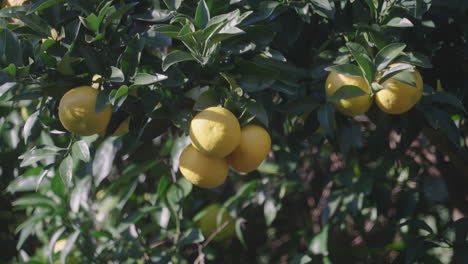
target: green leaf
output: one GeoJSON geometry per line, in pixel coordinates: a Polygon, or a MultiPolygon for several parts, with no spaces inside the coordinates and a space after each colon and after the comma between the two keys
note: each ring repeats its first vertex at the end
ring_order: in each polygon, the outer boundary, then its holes
{"type": "Polygon", "coordinates": [[[88,195],[91,187],[91,181],[90,177],[85,177],[79,181],[71,194],[70,199],[70,208],[72,212],[77,213],[78,213],[81,204],[86,204],[88,199],[88,195]]]}
{"type": "Polygon", "coordinates": [[[400,73],[405,71],[409,72],[413,72],[414,66],[413,66],[409,64],[397,64],[384,71],[380,79],[379,78],[379,83],[381,84],[387,80],[400,73]]]}
{"type": "Polygon", "coordinates": [[[0,97],[11,89],[15,87],[18,84],[15,82],[7,82],[1,85],[0,86],[0,97]]]}
{"type": "Polygon", "coordinates": [[[66,240],[67,241],[65,245],[65,246],[61,252],[60,257],[60,263],[62,264],[66,264],[66,259],[71,250],[74,246],[74,245],[80,234],[80,230],[76,230],[74,233],[69,236],[66,240]]]}
{"type": "Polygon", "coordinates": [[[297,255],[291,260],[290,264],[306,264],[311,263],[312,259],[308,255],[300,254],[301,255],[297,255]]]}
{"type": "Polygon", "coordinates": [[[186,231],[178,242],[177,246],[180,247],[191,244],[195,244],[201,242],[205,239],[203,235],[200,230],[201,229],[195,228],[193,228],[186,231]]]}
{"type": "Polygon", "coordinates": [[[332,102],[338,101],[343,99],[347,99],[362,96],[368,94],[360,88],[356,86],[352,85],[345,85],[336,90],[333,95],[327,98],[327,101],[332,102]]]}
{"type": "Polygon", "coordinates": [[[12,202],[13,207],[14,206],[21,207],[41,207],[51,209],[55,209],[56,205],[56,203],[49,197],[42,194],[36,193],[33,194],[30,194],[24,195],[20,198],[12,202]]]}
{"type": "Polygon", "coordinates": [[[100,22],[97,16],[93,13],[91,13],[88,17],[84,18],[80,16],[79,18],[83,25],[88,29],[93,32],[97,33],[99,30],[100,22]]]}
{"type": "Polygon", "coordinates": [[[25,15],[29,15],[36,12],[39,12],[50,7],[60,4],[64,2],[68,2],[70,0],[43,0],[35,2],[31,5],[30,6],[28,11],[25,15]]]}
{"type": "Polygon", "coordinates": [[[132,224],[136,223],[144,217],[153,212],[161,208],[161,206],[148,206],[141,208],[133,212],[128,216],[124,219],[122,221],[117,230],[121,233],[129,228],[132,224]]]}
{"type": "Polygon", "coordinates": [[[32,223],[22,229],[19,237],[18,240],[16,247],[17,250],[21,249],[22,246],[26,240],[32,233],[34,231],[35,223],[32,223]]]}
{"type": "Polygon", "coordinates": [[[317,112],[317,117],[322,128],[324,128],[328,135],[331,136],[333,135],[334,125],[334,108],[332,104],[333,103],[325,103],[327,104],[322,104],[319,108],[317,112]]]}
{"type": "Polygon", "coordinates": [[[398,57],[394,62],[402,62],[407,63],[425,68],[431,68],[432,66],[431,61],[427,56],[414,52],[408,52],[403,55],[398,57]]]}
{"type": "Polygon", "coordinates": [[[377,66],[377,71],[382,71],[388,65],[397,57],[401,54],[406,47],[406,44],[400,43],[393,43],[386,46],[379,51],[376,56],[374,61],[377,66]]]}
{"type": "Polygon", "coordinates": [[[160,74],[150,75],[152,74],[142,73],[138,73],[135,77],[134,85],[148,85],[165,80],[169,77],[168,76],[160,74]]]}
{"type": "Polygon", "coordinates": [[[113,137],[109,137],[101,143],[97,150],[94,158],[92,167],[93,167],[92,171],[95,178],[95,185],[98,186],[102,180],[103,180],[109,175],[112,168],[114,158],[121,144],[118,138],[113,137]]]}
{"type": "Polygon", "coordinates": [[[24,139],[25,144],[26,144],[28,139],[31,134],[31,131],[34,125],[37,121],[38,119],[39,111],[36,111],[28,117],[23,128],[22,135],[24,139]]]}
{"type": "Polygon", "coordinates": [[[206,28],[205,27],[210,19],[210,13],[207,5],[205,1],[206,0],[200,0],[197,7],[195,15],[195,26],[200,29],[206,28]]]}
{"type": "Polygon", "coordinates": [[[62,198],[64,198],[66,193],[66,187],[64,182],[58,173],[56,173],[52,179],[51,184],[51,188],[54,193],[58,196],[62,198]]]}
{"type": "Polygon", "coordinates": [[[409,19],[405,18],[397,17],[395,17],[388,21],[386,25],[390,27],[397,27],[401,28],[408,27],[412,27],[414,26],[412,22],[409,19]]]}
{"type": "Polygon", "coordinates": [[[163,72],[164,70],[165,72],[168,68],[177,63],[185,61],[191,61],[196,60],[191,54],[183,51],[177,50],[170,52],[163,60],[162,65],[163,72]]]}
{"type": "Polygon", "coordinates": [[[236,235],[239,240],[245,249],[246,247],[247,249],[247,245],[244,238],[242,231],[242,225],[245,220],[241,219],[237,219],[235,225],[235,229],[236,235]]]}
{"type": "Polygon", "coordinates": [[[269,125],[269,121],[267,113],[262,104],[258,103],[260,102],[249,101],[246,105],[247,109],[247,111],[251,114],[265,126],[268,127],[269,125]]]}
{"type": "Polygon", "coordinates": [[[402,71],[397,74],[393,76],[393,78],[403,83],[407,84],[411,86],[416,87],[416,83],[415,80],[410,72],[406,71],[402,71]]]}
{"type": "Polygon", "coordinates": [[[329,225],[325,225],[327,226],[324,226],[321,232],[315,235],[309,243],[308,250],[314,254],[317,255],[328,255],[328,235],[329,225]]]}
{"type": "Polygon", "coordinates": [[[90,152],[88,146],[86,142],[82,140],[75,142],[72,146],[72,156],[75,158],[77,158],[85,162],[89,162],[90,160],[90,152]]]}
{"type": "Polygon", "coordinates": [[[264,204],[264,213],[267,226],[270,226],[276,217],[277,213],[277,209],[273,200],[271,199],[267,199],[264,204]]]}
{"type": "Polygon", "coordinates": [[[303,97],[292,99],[285,104],[278,107],[277,109],[280,113],[281,112],[289,113],[293,115],[297,115],[310,112],[314,110],[320,106],[320,100],[315,97],[306,96],[304,97],[303,97]]]}
{"type": "Polygon", "coordinates": [[[363,73],[362,72],[358,67],[353,64],[343,64],[339,65],[335,65],[325,68],[326,71],[335,72],[341,74],[342,74],[349,76],[353,76],[362,77],[363,73]]]}
{"type": "Polygon", "coordinates": [[[174,11],[178,9],[181,5],[183,1],[184,0],[164,0],[164,2],[166,5],[170,10],[174,10],[174,11]]]}
{"type": "Polygon", "coordinates": [[[445,104],[448,105],[455,107],[457,109],[462,112],[466,112],[465,108],[461,100],[457,97],[450,93],[446,92],[439,92],[425,96],[424,97],[424,101],[431,103],[445,104]]]}
{"type": "Polygon", "coordinates": [[[200,111],[209,107],[218,105],[222,102],[221,101],[217,92],[215,91],[210,89],[202,93],[197,99],[193,107],[193,110],[198,111],[200,111]]]}
{"type": "Polygon", "coordinates": [[[32,191],[36,191],[36,189],[40,189],[45,186],[47,186],[49,182],[47,178],[43,179],[45,180],[40,181],[42,172],[41,174],[36,175],[24,176],[20,176],[11,181],[8,186],[6,190],[11,193],[22,192],[32,191]]]}
{"type": "Polygon", "coordinates": [[[54,249],[56,243],[64,232],[65,231],[65,227],[60,227],[62,228],[57,229],[54,233],[50,239],[47,249],[47,255],[50,263],[53,263],[53,259],[54,249]]]}
{"type": "Polygon", "coordinates": [[[123,72],[118,68],[111,66],[112,74],[111,72],[110,80],[111,82],[115,82],[120,83],[125,81],[125,78],[123,72]]]}
{"type": "Polygon", "coordinates": [[[238,96],[242,96],[243,95],[243,91],[242,89],[238,84],[235,78],[232,76],[226,73],[220,73],[221,76],[229,83],[231,91],[235,92],[238,96]]]}
{"type": "Polygon", "coordinates": [[[133,77],[135,74],[141,58],[141,52],[144,46],[144,40],[143,42],[138,33],[127,45],[126,48],[119,59],[120,70],[121,69],[125,76],[133,77]]]}
{"type": "Polygon", "coordinates": [[[128,97],[129,87],[126,85],[121,85],[117,91],[114,90],[112,91],[110,96],[112,96],[111,100],[110,100],[112,105],[114,106],[113,109],[114,112],[116,112],[123,104],[127,98],[128,97]]]}
{"type": "Polygon", "coordinates": [[[69,155],[64,159],[61,161],[59,168],[60,176],[61,176],[63,181],[68,185],[66,186],[71,186],[72,182],[73,174],[73,160],[71,155],[69,155]]]}
{"type": "Polygon", "coordinates": [[[350,52],[360,67],[365,77],[368,81],[370,83],[372,83],[375,77],[376,73],[376,68],[374,64],[368,55],[368,54],[365,48],[359,44],[350,42],[346,44],[347,47],[350,52]]]}
{"type": "Polygon", "coordinates": [[[111,102],[109,100],[109,94],[105,91],[100,90],[97,96],[96,100],[95,109],[95,113],[99,113],[101,112],[109,106],[111,105],[111,102]]]}

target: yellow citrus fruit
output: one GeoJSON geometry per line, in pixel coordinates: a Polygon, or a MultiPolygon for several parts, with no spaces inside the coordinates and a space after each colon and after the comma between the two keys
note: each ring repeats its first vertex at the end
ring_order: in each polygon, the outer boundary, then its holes
{"type": "Polygon", "coordinates": [[[23,5],[27,0],[3,0],[2,5],[2,7],[19,6],[23,5]]]}
{"type": "Polygon", "coordinates": [[[55,244],[53,249],[53,253],[57,253],[63,250],[67,242],[67,240],[65,239],[60,239],[62,240],[58,240],[55,244]]]}
{"type": "Polygon", "coordinates": [[[83,136],[93,135],[102,131],[106,128],[110,120],[112,110],[110,106],[107,107],[99,113],[95,113],[95,107],[98,91],[91,87],[87,86],[83,86],[72,89],[65,94],[62,98],[59,105],[59,118],[63,126],[69,131],[78,135],[83,136]]]}
{"type": "Polygon", "coordinates": [[[271,140],[270,136],[266,130],[260,126],[254,125],[249,125],[242,128],[241,133],[241,140],[239,145],[228,157],[228,163],[235,169],[242,172],[249,172],[254,171],[258,167],[268,154],[271,148],[271,140]]]}
{"type": "Polygon", "coordinates": [[[191,145],[185,148],[180,157],[179,164],[179,168],[183,176],[194,185],[205,188],[214,188],[224,183],[228,174],[228,166],[227,161],[223,158],[215,158],[206,156],[197,150],[191,145]]]}
{"type": "Polygon", "coordinates": [[[227,109],[220,107],[210,107],[197,114],[192,120],[190,126],[190,136],[193,146],[198,150],[207,156],[220,158],[225,157],[229,154],[239,145],[240,139],[240,125],[236,117],[227,109]]]}
{"type": "MultiPolygon", "coordinates": [[[[118,127],[111,136],[111,137],[120,136],[127,132],[128,132],[129,128],[130,117],[126,119],[118,126],[118,127]]],[[[104,131],[99,132],[99,136],[100,136],[104,137],[106,133],[106,130],[102,130],[104,131]]]]}
{"type": "Polygon", "coordinates": [[[218,203],[214,203],[205,208],[206,212],[198,222],[199,227],[206,239],[207,239],[216,231],[220,228],[224,226],[214,237],[213,240],[218,241],[224,240],[233,236],[235,232],[235,222],[233,218],[229,214],[225,209],[220,216],[221,207],[218,203]]]}
{"type": "Polygon", "coordinates": [[[348,85],[353,85],[358,87],[362,90],[369,94],[347,99],[343,99],[335,102],[335,106],[338,111],[344,115],[353,117],[365,113],[371,107],[372,101],[370,94],[370,90],[368,85],[363,77],[359,77],[349,76],[341,74],[335,72],[331,72],[328,76],[325,85],[326,92],[326,96],[329,97],[333,95],[337,90],[343,86],[348,85]]]}
{"type": "Polygon", "coordinates": [[[385,89],[378,91],[375,95],[375,99],[378,107],[384,112],[391,114],[400,114],[406,112],[412,108],[420,99],[422,95],[423,89],[423,81],[421,75],[416,69],[414,72],[410,72],[410,74],[413,78],[416,84],[416,87],[410,85],[399,81],[393,78],[391,78],[382,83],[382,85],[385,89]]]}

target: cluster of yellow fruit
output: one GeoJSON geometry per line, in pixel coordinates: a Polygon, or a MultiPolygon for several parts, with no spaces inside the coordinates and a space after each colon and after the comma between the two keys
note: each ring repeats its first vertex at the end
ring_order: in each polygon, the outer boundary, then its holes
{"type": "MultiPolygon", "coordinates": [[[[401,114],[410,110],[421,98],[423,89],[423,81],[420,74],[416,69],[415,71],[410,73],[414,80],[416,87],[402,82],[394,78],[390,78],[381,84],[385,89],[376,92],[374,95],[377,105],[383,112],[391,114],[401,114]]],[[[327,97],[332,96],[341,86],[350,85],[356,86],[368,94],[362,96],[336,101],[335,105],[338,111],[345,115],[353,117],[365,113],[371,107],[373,100],[370,87],[363,77],[357,77],[331,72],[328,77],[325,84],[326,93],[327,97]]],[[[381,73],[379,73],[377,77],[380,77],[381,73]]],[[[392,67],[398,64],[393,64],[392,67]]]]}
{"type": "MultiPolygon", "coordinates": [[[[62,97],[59,106],[59,118],[64,128],[71,132],[81,136],[89,136],[97,133],[102,136],[104,136],[112,115],[112,107],[110,106],[106,107],[103,111],[96,113],[95,106],[98,93],[98,90],[89,86],[82,86],[70,90],[62,97]]],[[[119,136],[127,132],[129,128],[129,118],[123,121],[111,136],[119,136]]]]}
{"type": "Polygon", "coordinates": [[[203,188],[214,188],[224,183],[228,174],[229,166],[241,172],[250,172],[256,169],[268,154],[271,147],[271,139],[269,134],[263,127],[255,125],[247,125],[241,129],[240,125],[236,117],[228,110],[222,107],[210,107],[197,114],[192,120],[190,126],[190,137],[192,144],[185,148],[180,157],[179,164],[179,168],[183,176],[192,183],[203,188]]]}

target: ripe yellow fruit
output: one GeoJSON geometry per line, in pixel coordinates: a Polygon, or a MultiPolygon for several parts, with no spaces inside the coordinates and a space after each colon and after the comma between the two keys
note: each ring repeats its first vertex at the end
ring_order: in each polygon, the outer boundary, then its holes
{"type": "Polygon", "coordinates": [[[179,168],[183,176],[194,185],[205,188],[214,188],[224,183],[228,174],[228,166],[227,161],[223,158],[216,158],[205,156],[191,145],[185,148],[180,157],[179,164],[179,168]]]}
{"type": "MultiPolygon", "coordinates": [[[[127,118],[121,123],[111,136],[111,137],[120,136],[129,131],[129,126],[130,118],[127,118]]],[[[104,131],[99,132],[99,136],[100,136],[104,137],[106,133],[106,130],[102,130],[104,131]]]]}
{"type": "Polygon", "coordinates": [[[56,242],[54,246],[53,251],[54,254],[59,252],[63,250],[67,242],[67,239],[63,239],[56,241],[56,242]]]}
{"type": "Polygon", "coordinates": [[[271,148],[271,139],[269,134],[263,127],[255,125],[249,125],[241,129],[241,140],[239,145],[228,157],[228,163],[235,169],[242,172],[249,172],[253,171],[258,168],[258,167],[268,154],[271,148]]]}
{"type": "Polygon", "coordinates": [[[20,6],[28,0],[3,0],[2,4],[2,8],[3,7],[20,6]]]}
{"type": "Polygon", "coordinates": [[[206,239],[207,239],[219,228],[224,227],[214,236],[213,240],[220,241],[224,240],[233,236],[235,232],[235,222],[233,218],[229,214],[225,209],[219,217],[219,223],[218,220],[218,216],[221,210],[221,205],[214,203],[205,208],[206,212],[198,222],[199,227],[206,239]],[[229,222],[226,224],[224,223],[229,222]]]}
{"type": "Polygon", "coordinates": [[[338,111],[344,115],[353,117],[367,112],[372,104],[372,100],[370,94],[370,89],[364,78],[362,77],[346,76],[348,75],[340,74],[335,72],[331,72],[328,76],[325,85],[326,92],[326,96],[329,97],[333,95],[337,90],[343,86],[348,85],[353,85],[358,87],[362,90],[369,94],[347,99],[343,99],[335,102],[335,106],[338,111]]]}
{"type": "Polygon", "coordinates": [[[111,117],[112,110],[110,106],[107,107],[99,113],[95,113],[95,107],[98,91],[92,87],[86,86],[76,88],[72,89],[65,94],[62,98],[59,105],[59,118],[63,126],[69,131],[81,136],[89,136],[100,132],[106,129],[111,117]]]}
{"type": "Polygon", "coordinates": [[[419,72],[415,70],[414,72],[410,72],[410,74],[413,78],[416,84],[416,87],[407,84],[399,81],[393,78],[391,78],[382,83],[382,85],[385,89],[378,91],[375,95],[375,99],[378,107],[383,111],[390,114],[400,114],[406,112],[412,108],[420,99],[422,95],[423,89],[423,81],[421,76],[419,72]]]}
{"type": "Polygon", "coordinates": [[[241,132],[240,125],[236,117],[227,109],[220,107],[210,107],[197,114],[192,120],[190,126],[190,136],[193,146],[199,151],[208,156],[220,158],[225,157],[229,154],[239,145],[241,132]]]}

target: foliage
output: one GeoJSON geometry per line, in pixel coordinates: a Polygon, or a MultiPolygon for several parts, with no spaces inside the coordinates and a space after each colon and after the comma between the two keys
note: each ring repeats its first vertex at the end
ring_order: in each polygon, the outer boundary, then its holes
{"type": "Polygon", "coordinates": [[[466,111],[468,85],[468,6],[464,0],[302,0],[298,1],[210,0],[193,1],[173,0],[114,1],[80,0],[68,1],[37,0],[0,10],[0,184],[3,192],[0,207],[0,243],[3,253],[0,260],[12,263],[67,263],[74,259],[83,263],[468,263],[466,184],[468,180],[466,111]],[[270,155],[257,171],[244,175],[231,170],[226,184],[214,189],[203,189],[191,185],[178,173],[178,157],[188,142],[188,124],[198,110],[220,104],[235,113],[242,126],[253,122],[268,127],[273,145],[270,155]],[[362,95],[362,90],[346,85],[332,98],[325,98],[324,81],[329,71],[364,77],[375,92],[386,78],[395,78],[412,86],[411,65],[416,65],[424,79],[424,93],[420,103],[403,115],[386,115],[374,105],[365,115],[354,118],[345,117],[334,110],[333,101],[362,95]],[[106,134],[110,136],[123,120],[131,116],[129,133],[119,137],[74,137],[60,125],[57,109],[61,96],[71,88],[91,84],[95,75],[100,75],[96,112],[112,104],[113,114],[106,134]],[[202,209],[215,201],[234,218],[236,238],[218,242],[203,236],[197,225],[202,209]],[[62,251],[54,252],[54,244],[62,238],[67,241],[62,251]]]}

